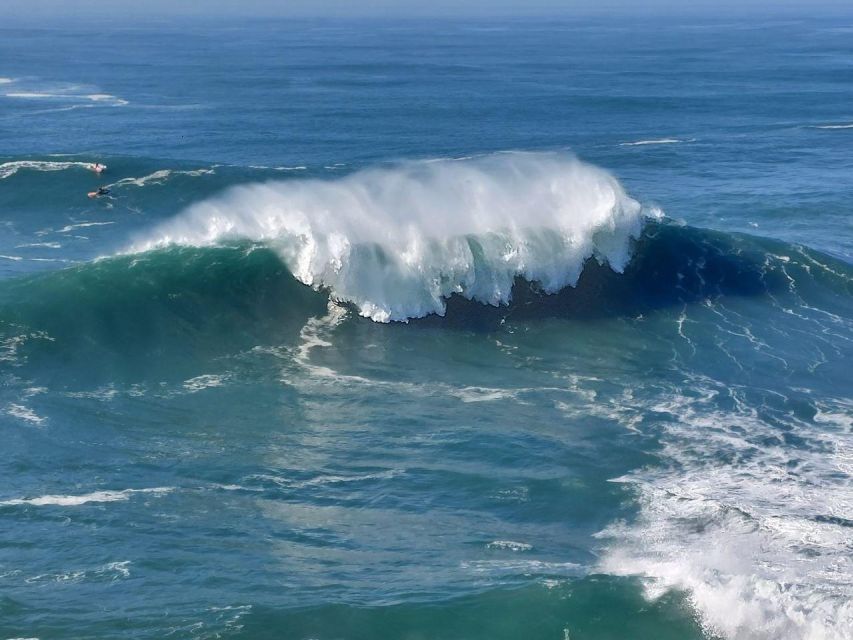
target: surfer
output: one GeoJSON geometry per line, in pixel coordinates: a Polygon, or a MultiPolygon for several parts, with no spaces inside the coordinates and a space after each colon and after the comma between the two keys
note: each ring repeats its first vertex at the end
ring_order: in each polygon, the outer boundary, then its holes
{"type": "Polygon", "coordinates": [[[110,194],[110,189],[104,186],[100,186],[96,191],[90,192],[86,195],[91,198],[96,198],[110,194]]]}
{"type": "Polygon", "coordinates": [[[106,169],[106,165],[105,165],[98,163],[94,163],[89,165],[89,169],[93,171],[95,173],[99,175],[106,169]]]}

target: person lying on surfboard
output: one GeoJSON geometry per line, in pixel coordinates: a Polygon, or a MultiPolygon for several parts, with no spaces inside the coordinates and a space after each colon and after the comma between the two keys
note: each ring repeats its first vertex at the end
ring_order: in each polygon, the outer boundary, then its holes
{"type": "Polygon", "coordinates": [[[94,164],[90,164],[88,168],[97,174],[101,173],[106,169],[106,165],[105,165],[98,163],[92,163],[94,164]]]}
{"type": "Polygon", "coordinates": [[[110,189],[101,185],[96,191],[90,192],[86,195],[91,198],[96,198],[110,194],[110,189]]]}

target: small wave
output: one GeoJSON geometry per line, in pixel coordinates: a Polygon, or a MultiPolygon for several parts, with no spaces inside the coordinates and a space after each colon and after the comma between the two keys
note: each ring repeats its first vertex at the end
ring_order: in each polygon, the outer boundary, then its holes
{"type": "Polygon", "coordinates": [[[584,566],[570,562],[552,562],[537,560],[518,560],[489,560],[467,561],[461,563],[462,568],[478,574],[485,574],[491,577],[500,578],[521,575],[525,576],[570,577],[584,575],[587,570],[584,566]]]}
{"type": "Polygon", "coordinates": [[[840,124],[820,125],[816,125],[813,127],[817,129],[830,130],[853,129],[853,122],[848,124],[840,124]]]}
{"type": "Polygon", "coordinates": [[[496,540],[488,543],[486,546],[488,549],[507,550],[514,552],[523,552],[532,550],[533,546],[527,543],[506,540],[496,540]]]}
{"type": "Polygon", "coordinates": [[[328,289],[335,300],[353,303],[362,315],[383,323],[445,313],[446,299],[454,293],[493,306],[508,304],[516,277],[535,282],[548,294],[576,283],[587,260],[592,257],[620,272],[631,257],[631,240],[639,237],[646,215],[659,216],[660,211],[644,210],[609,173],[564,155],[545,153],[505,153],[463,160],[402,163],[393,168],[364,170],[338,180],[296,180],[236,187],[217,198],[193,206],[129,247],[127,252],[140,252],[172,245],[211,246],[237,238],[266,243],[276,251],[296,278],[310,287],[328,289]]]}
{"type": "Polygon", "coordinates": [[[41,425],[46,421],[46,419],[37,415],[31,408],[18,404],[9,404],[6,409],[6,413],[11,416],[32,424],[41,425]]]}
{"type": "Polygon", "coordinates": [[[10,84],[14,82],[15,80],[11,78],[5,77],[0,77],[0,84],[10,84]]]}
{"type": "Polygon", "coordinates": [[[44,506],[77,506],[89,503],[102,503],[128,500],[132,496],[138,494],[151,494],[157,496],[163,495],[174,491],[174,487],[158,487],[142,489],[128,489],[116,491],[99,491],[81,495],[48,495],[31,498],[23,498],[0,501],[0,506],[16,506],[21,505],[44,506]]]}
{"type": "Polygon", "coordinates": [[[49,100],[84,101],[110,106],[125,106],[130,103],[126,100],[110,94],[99,93],[85,94],[80,94],[69,91],[52,92],[32,91],[16,91],[14,92],[8,92],[4,94],[6,98],[30,100],[49,100]]]}
{"type": "Polygon", "coordinates": [[[130,186],[143,187],[149,184],[163,184],[173,175],[185,175],[193,177],[197,177],[205,175],[211,175],[215,174],[215,169],[211,167],[192,170],[181,170],[161,169],[142,177],[130,177],[119,180],[106,186],[109,188],[115,188],[125,186],[130,186]]]}
{"type": "Polygon", "coordinates": [[[73,224],[67,225],[61,228],[56,231],[58,233],[67,233],[74,230],[81,228],[95,227],[100,226],[108,226],[116,223],[113,221],[108,221],[106,222],[84,222],[73,224]]]}
{"type": "Polygon", "coordinates": [[[49,574],[42,574],[29,577],[24,581],[28,584],[36,584],[49,582],[56,583],[75,583],[87,580],[102,580],[107,579],[112,582],[131,576],[129,566],[132,561],[119,561],[108,563],[95,569],[67,571],[63,573],[49,574]]]}
{"type": "Polygon", "coordinates": [[[126,100],[110,94],[104,94],[100,93],[98,94],[90,94],[83,96],[86,98],[94,102],[104,103],[108,103],[115,106],[124,106],[130,103],[126,100]]]}
{"type": "Polygon", "coordinates": [[[676,144],[695,141],[695,139],[662,138],[660,139],[653,139],[630,142],[620,143],[620,146],[635,146],[658,145],[676,144]]]}
{"type": "Polygon", "coordinates": [[[6,93],[5,96],[9,98],[38,99],[45,99],[63,97],[61,94],[55,94],[35,92],[14,92],[10,93],[6,93]]]}
{"type": "Polygon", "coordinates": [[[20,160],[7,162],[0,164],[0,179],[5,179],[10,177],[22,170],[28,170],[45,172],[58,171],[80,168],[88,170],[94,170],[96,163],[72,161],[52,161],[30,160],[20,160]]]}
{"type": "Polygon", "coordinates": [[[55,242],[38,242],[36,243],[29,243],[18,245],[14,248],[43,248],[58,249],[62,247],[61,243],[55,242]]]}
{"type": "Polygon", "coordinates": [[[183,383],[183,387],[190,393],[194,393],[209,388],[221,387],[226,383],[229,377],[228,375],[205,374],[187,380],[183,383]]]}

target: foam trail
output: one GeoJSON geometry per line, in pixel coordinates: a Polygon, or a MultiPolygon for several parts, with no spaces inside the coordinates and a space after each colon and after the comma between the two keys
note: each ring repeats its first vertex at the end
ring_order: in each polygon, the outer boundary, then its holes
{"type": "Polygon", "coordinates": [[[99,491],[82,495],[48,495],[31,498],[12,499],[0,502],[0,506],[18,506],[22,505],[43,506],[77,506],[89,503],[98,503],[122,501],[128,500],[133,494],[146,494],[163,495],[174,490],[170,487],[157,487],[142,489],[128,489],[117,491],[99,491]]]}
{"type": "Polygon", "coordinates": [[[853,129],[853,124],[837,124],[833,125],[816,125],[815,128],[820,129],[828,130],[845,129],[853,129]]]}
{"type": "Polygon", "coordinates": [[[694,139],[685,140],[676,138],[663,138],[659,139],[643,140],[632,142],[621,143],[620,146],[638,146],[655,145],[676,144],[684,142],[692,142],[694,139]]]}
{"type": "Polygon", "coordinates": [[[115,187],[130,186],[143,187],[149,184],[163,185],[172,175],[185,175],[193,177],[197,177],[205,175],[211,175],[215,173],[215,168],[202,168],[194,170],[179,170],[161,169],[142,177],[130,177],[121,179],[106,186],[110,188],[115,187]]]}
{"type": "Polygon", "coordinates": [[[94,163],[84,162],[60,161],[20,160],[0,163],[0,179],[5,179],[12,176],[21,170],[29,170],[45,172],[66,170],[76,168],[82,168],[93,171],[94,163]]]}
{"type": "Polygon", "coordinates": [[[263,242],[277,250],[294,275],[305,284],[329,289],[333,299],[354,303],[362,315],[381,322],[445,313],[445,299],[454,293],[494,306],[509,302],[515,277],[537,282],[549,294],[576,283],[586,260],[593,256],[620,272],[631,258],[630,240],[641,232],[645,212],[607,172],[564,155],[548,153],[504,153],[458,161],[442,160],[402,163],[391,168],[364,170],[338,180],[294,180],[235,187],[218,197],[193,206],[129,247],[130,253],[174,245],[208,246],[235,238],[263,242]]]}
{"type": "Polygon", "coordinates": [[[119,97],[109,94],[100,93],[84,94],[83,95],[66,91],[55,93],[35,91],[18,91],[16,92],[8,92],[3,95],[7,98],[30,100],[54,100],[77,101],[87,101],[107,106],[126,106],[130,102],[119,97]]]}

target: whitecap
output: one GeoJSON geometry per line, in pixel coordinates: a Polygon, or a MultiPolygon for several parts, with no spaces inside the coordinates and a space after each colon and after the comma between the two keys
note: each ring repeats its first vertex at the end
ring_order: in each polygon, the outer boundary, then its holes
{"type": "Polygon", "coordinates": [[[174,491],[174,487],[155,487],[155,488],[96,491],[88,494],[78,495],[46,495],[33,498],[23,498],[0,501],[0,506],[16,506],[21,505],[44,506],[77,506],[90,503],[102,503],[124,501],[137,494],[151,494],[158,497],[174,491]]]}
{"type": "Polygon", "coordinates": [[[46,419],[37,415],[32,409],[23,405],[13,403],[6,406],[6,413],[11,416],[36,425],[41,425],[45,423],[46,419]]]}
{"type": "Polygon", "coordinates": [[[29,243],[18,245],[14,248],[43,248],[58,249],[62,247],[61,243],[55,242],[41,242],[39,243],[29,243]]]}
{"type": "Polygon", "coordinates": [[[114,220],[107,222],[85,222],[68,225],[56,231],[58,233],[67,233],[71,231],[79,228],[83,228],[101,226],[106,226],[115,224],[114,220]]]}
{"type": "Polygon", "coordinates": [[[532,550],[533,546],[527,543],[508,540],[496,540],[491,542],[487,543],[486,547],[490,549],[507,550],[514,552],[523,552],[532,550]]]}
{"type": "Polygon", "coordinates": [[[195,393],[205,389],[219,387],[223,386],[231,376],[227,375],[204,374],[184,381],[183,386],[189,393],[195,393]]]}
{"type": "Polygon", "coordinates": [[[0,164],[0,179],[5,179],[12,176],[21,170],[29,170],[45,172],[58,171],[79,168],[90,170],[94,167],[94,163],[73,161],[53,161],[31,160],[19,160],[17,161],[11,161],[0,164]]]}
{"type": "Polygon", "coordinates": [[[635,146],[658,145],[676,144],[686,142],[696,141],[693,139],[663,138],[660,139],[653,139],[630,142],[620,143],[620,146],[635,146]]]}

